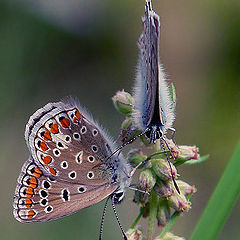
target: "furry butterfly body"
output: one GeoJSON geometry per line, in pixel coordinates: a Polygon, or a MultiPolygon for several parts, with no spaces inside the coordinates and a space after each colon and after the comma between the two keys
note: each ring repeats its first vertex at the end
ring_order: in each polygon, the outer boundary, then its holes
{"type": "Polygon", "coordinates": [[[170,96],[170,92],[167,84],[165,75],[161,63],[160,65],[159,54],[160,30],[160,20],[158,15],[152,10],[152,4],[150,0],[146,0],[145,5],[145,15],[142,20],[143,22],[143,31],[138,41],[139,53],[139,58],[137,68],[137,73],[134,91],[134,95],[136,107],[133,113],[133,117],[138,128],[145,133],[145,135],[149,138],[151,142],[155,142],[155,140],[161,138],[166,132],[166,131],[172,127],[175,117],[173,102],[170,96]]]}
{"type": "Polygon", "coordinates": [[[22,222],[45,221],[59,218],[73,213],[83,208],[87,207],[100,201],[111,194],[115,196],[115,202],[121,201],[124,195],[125,190],[130,184],[129,171],[130,173],[130,166],[125,160],[121,154],[112,156],[107,161],[103,161],[111,154],[115,147],[112,140],[100,126],[96,123],[88,112],[84,109],[74,100],[68,100],[55,103],[50,103],[36,111],[30,118],[26,126],[25,136],[26,142],[30,152],[30,156],[23,166],[16,187],[13,206],[14,208],[13,212],[16,219],[22,222]],[[104,162],[101,166],[94,168],[97,164],[104,162]]]}

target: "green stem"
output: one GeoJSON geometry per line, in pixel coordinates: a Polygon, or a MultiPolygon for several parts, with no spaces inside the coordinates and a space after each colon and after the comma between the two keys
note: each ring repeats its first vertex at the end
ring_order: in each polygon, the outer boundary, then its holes
{"type": "Polygon", "coordinates": [[[149,219],[148,223],[148,227],[147,240],[152,240],[156,223],[157,210],[158,198],[156,193],[153,189],[151,196],[150,201],[149,199],[150,206],[149,219]]]}
{"type": "Polygon", "coordinates": [[[134,229],[134,228],[139,221],[143,213],[143,208],[141,208],[139,213],[137,217],[133,223],[130,228],[133,229],[134,229]]]}
{"type": "Polygon", "coordinates": [[[175,223],[180,214],[178,212],[174,212],[171,217],[167,224],[166,225],[163,229],[160,235],[160,238],[164,237],[167,232],[169,232],[172,227],[175,223]]]}

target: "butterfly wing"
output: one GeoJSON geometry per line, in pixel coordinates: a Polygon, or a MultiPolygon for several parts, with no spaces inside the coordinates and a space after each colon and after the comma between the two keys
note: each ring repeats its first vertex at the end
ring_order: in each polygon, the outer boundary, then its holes
{"type": "Polygon", "coordinates": [[[26,127],[25,138],[34,161],[37,165],[42,166],[49,175],[67,182],[83,184],[89,183],[93,185],[101,185],[109,181],[113,173],[112,169],[109,168],[107,162],[98,168],[92,168],[96,165],[100,163],[111,154],[112,144],[101,129],[93,120],[89,120],[90,116],[86,117],[87,113],[73,102],[66,102],[50,103],[43,107],[33,114],[26,127]]]}
{"type": "Polygon", "coordinates": [[[144,130],[151,126],[156,126],[161,128],[162,132],[171,127],[172,127],[175,117],[173,102],[171,99],[169,88],[167,84],[165,75],[159,59],[160,26],[160,20],[158,15],[153,10],[151,0],[146,0],[145,5],[145,15],[143,18],[143,31],[139,39],[138,45],[140,53],[139,54],[138,69],[135,87],[135,95],[136,109],[133,116],[140,129],[144,130]]]}
{"type": "Polygon", "coordinates": [[[100,201],[116,190],[117,186],[112,184],[106,183],[99,186],[94,185],[72,184],[49,177],[49,174],[43,169],[34,163],[34,161],[31,156],[25,163],[22,168],[22,171],[19,177],[15,193],[13,207],[14,208],[13,213],[16,219],[21,222],[27,222],[46,221],[56,219],[73,213],[83,208],[87,207],[100,201]]]}
{"type": "Polygon", "coordinates": [[[50,103],[45,106],[34,113],[26,126],[25,137],[31,155],[28,161],[24,165],[18,183],[15,194],[14,207],[14,216],[21,221],[43,221],[53,219],[70,214],[80,209],[91,205],[101,200],[116,190],[117,186],[111,183],[114,171],[114,164],[106,162],[95,168],[93,167],[100,163],[111,154],[113,147],[112,143],[105,133],[84,109],[80,107],[73,101],[65,101],[67,102],[50,103]]]}
{"type": "Polygon", "coordinates": [[[136,82],[135,90],[136,110],[135,117],[140,126],[144,130],[152,122],[156,108],[159,108],[159,86],[158,82],[159,76],[159,49],[160,27],[160,22],[159,17],[152,9],[151,1],[146,1],[145,8],[145,15],[142,20],[143,22],[143,31],[139,39],[138,43],[139,51],[138,72],[136,82]]]}

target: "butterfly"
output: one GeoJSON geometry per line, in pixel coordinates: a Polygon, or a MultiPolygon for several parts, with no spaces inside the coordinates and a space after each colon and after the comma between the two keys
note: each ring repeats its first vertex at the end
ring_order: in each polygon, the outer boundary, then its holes
{"type": "Polygon", "coordinates": [[[174,107],[174,103],[170,96],[170,92],[162,66],[160,63],[159,54],[160,30],[160,20],[158,15],[153,10],[151,0],[146,0],[145,5],[145,15],[142,19],[143,23],[143,31],[138,40],[139,56],[137,68],[137,73],[134,90],[135,107],[133,110],[133,118],[139,130],[141,130],[150,141],[154,143],[158,139],[164,140],[164,136],[168,130],[176,131],[172,127],[175,118],[174,107]]]}
{"type": "Polygon", "coordinates": [[[68,99],[55,103],[49,103],[35,112],[30,118],[26,126],[25,134],[25,138],[30,154],[29,158],[24,164],[17,182],[13,205],[13,213],[15,218],[21,222],[38,222],[56,219],[73,213],[79,210],[92,205],[102,200],[108,196],[112,198],[113,204],[121,202],[124,197],[125,190],[130,184],[131,179],[129,176],[131,168],[129,164],[123,157],[121,153],[113,155],[108,159],[115,147],[112,139],[108,136],[106,132],[76,100],[68,99]]]}

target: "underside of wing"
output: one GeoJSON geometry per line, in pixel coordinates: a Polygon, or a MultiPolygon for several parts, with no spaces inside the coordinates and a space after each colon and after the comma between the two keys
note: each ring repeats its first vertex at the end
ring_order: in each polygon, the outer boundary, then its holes
{"type": "Polygon", "coordinates": [[[135,94],[136,110],[133,115],[136,120],[136,122],[142,130],[146,129],[150,124],[152,120],[154,115],[155,105],[159,106],[158,83],[159,75],[159,50],[160,28],[160,23],[159,16],[154,12],[152,8],[151,1],[146,1],[145,8],[145,15],[142,20],[143,22],[143,31],[140,37],[138,42],[139,52],[139,58],[138,63],[137,76],[135,86],[135,94]]]}
{"type": "Polygon", "coordinates": [[[117,189],[117,185],[110,184],[108,182],[98,186],[83,184],[77,184],[61,181],[57,181],[50,177],[34,163],[32,158],[30,157],[23,166],[22,171],[19,177],[15,193],[13,207],[14,208],[13,212],[14,216],[18,221],[23,222],[46,221],[56,219],[73,213],[81,209],[97,203],[112,193],[117,189]]]}

